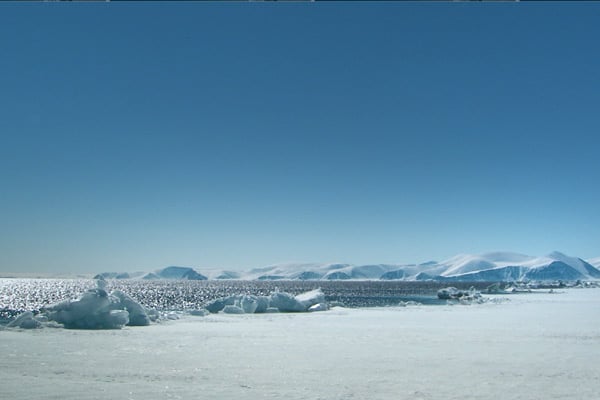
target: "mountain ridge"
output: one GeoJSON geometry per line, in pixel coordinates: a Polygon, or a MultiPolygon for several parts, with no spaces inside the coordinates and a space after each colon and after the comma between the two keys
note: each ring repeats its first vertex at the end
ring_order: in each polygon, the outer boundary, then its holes
{"type": "Polygon", "coordinates": [[[189,279],[199,280],[209,279],[222,280],[227,279],[248,280],[394,280],[415,281],[424,280],[447,281],[544,281],[571,280],[600,280],[600,257],[587,261],[555,251],[543,256],[532,256],[510,252],[492,252],[480,254],[460,254],[440,262],[431,261],[419,264],[373,264],[357,265],[342,263],[290,263],[274,264],[245,271],[237,271],[213,269],[202,269],[200,273],[191,267],[169,267],[143,275],[130,276],[125,273],[105,273],[99,274],[106,278],[121,279],[189,279]]]}

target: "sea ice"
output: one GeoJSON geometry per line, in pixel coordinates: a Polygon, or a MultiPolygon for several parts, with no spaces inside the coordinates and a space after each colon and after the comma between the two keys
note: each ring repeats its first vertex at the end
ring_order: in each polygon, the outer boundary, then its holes
{"type": "Polygon", "coordinates": [[[72,301],[68,300],[52,305],[45,307],[43,311],[45,312],[49,319],[62,324],[67,328],[80,329],[110,329],[119,328],[126,324],[128,320],[123,323],[124,319],[122,314],[119,315],[111,314],[111,310],[115,309],[119,299],[115,297],[110,297],[104,289],[90,289],[82,295],[80,299],[72,301]],[[110,307],[112,303],[116,306],[114,308],[110,307]]]}
{"type": "Polygon", "coordinates": [[[126,310],[129,314],[129,326],[146,326],[150,324],[150,319],[148,315],[143,306],[142,306],[125,293],[119,290],[114,290],[111,294],[119,299],[120,303],[120,307],[126,310]]]}
{"type": "Polygon", "coordinates": [[[194,310],[189,310],[189,314],[193,316],[198,316],[203,317],[209,314],[209,311],[205,309],[192,309],[194,310]]]}
{"type": "Polygon", "coordinates": [[[97,280],[98,287],[87,291],[77,300],[66,300],[43,308],[43,317],[62,324],[67,328],[76,329],[111,329],[120,328],[125,325],[136,326],[144,326],[149,325],[151,319],[145,309],[131,297],[121,291],[116,290],[109,295],[105,290],[106,282],[102,280],[97,280]]]}
{"type": "Polygon", "coordinates": [[[243,311],[245,313],[252,314],[250,313],[255,313],[258,307],[258,301],[256,297],[254,296],[246,295],[241,297],[240,303],[240,307],[243,311]]]}
{"type": "Polygon", "coordinates": [[[325,296],[321,288],[313,290],[295,296],[295,299],[300,303],[301,303],[305,310],[307,310],[314,305],[321,303],[325,303],[325,296]]]}
{"type": "Polygon", "coordinates": [[[227,314],[244,314],[244,310],[240,307],[235,305],[228,305],[224,307],[223,312],[227,314]]]}
{"type": "Polygon", "coordinates": [[[325,303],[318,303],[309,307],[308,310],[309,312],[326,311],[329,309],[327,304],[325,303]]]}
{"type": "Polygon", "coordinates": [[[0,332],[0,399],[54,398],[64,400],[92,400],[97,398],[151,400],[173,398],[190,399],[199,397],[217,400],[245,398],[298,400],[339,399],[387,400],[392,399],[467,400],[510,398],[538,400],[593,399],[598,397],[600,338],[597,314],[600,304],[600,289],[569,289],[546,293],[508,295],[510,301],[497,304],[491,302],[471,307],[426,306],[335,309],[326,313],[267,315],[262,318],[238,318],[216,315],[201,319],[183,316],[180,320],[139,329],[127,329],[108,332],[90,332],[55,330],[13,332],[10,328],[0,332]],[[317,384],[325,375],[327,384],[317,384]]]}
{"type": "Polygon", "coordinates": [[[463,290],[459,290],[454,287],[449,287],[438,290],[437,295],[439,299],[452,300],[458,300],[471,301],[476,300],[481,298],[481,293],[472,287],[467,291],[463,290]]]}
{"type": "Polygon", "coordinates": [[[224,300],[222,299],[216,299],[211,302],[205,305],[204,308],[211,313],[217,313],[221,311],[222,311],[225,306],[224,300]]]}
{"type": "Polygon", "coordinates": [[[257,307],[255,311],[255,313],[263,313],[267,312],[269,306],[270,300],[271,299],[267,296],[256,296],[257,303],[257,307]]]}
{"type": "Polygon", "coordinates": [[[306,311],[306,307],[301,302],[291,295],[287,293],[281,292],[276,292],[271,295],[270,303],[270,307],[276,308],[282,312],[301,312],[306,311]]]}
{"type": "Polygon", "coordinates": [[[7,326],[8,327],[27,329],[33,329],[41,327],[41,322],[36,319],[35,318],[32,312],[28,311],[21,314],[14,320],[10,322],[7,326]]]}
{"type": "Polygon", "coordinates": [[[211,313],[217,313],[222,311],[228,313],[239,313],[234,307],[240,308],[243,312],[249,314],[253,313],[280,312],[306,312],[313,306],[320,304],[319,310],[328,308],[324,294],[320,288],[294,296],[284,292],[275,292],[269,296],[235,295],[217,299],[204,306],[211,313]]]}

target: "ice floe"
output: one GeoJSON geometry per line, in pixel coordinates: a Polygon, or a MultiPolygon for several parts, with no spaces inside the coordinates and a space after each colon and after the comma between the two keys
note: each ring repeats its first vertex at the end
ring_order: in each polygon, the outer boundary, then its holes
{"type": "Polygon", "coordinates": [[[120,291],[116,290],[109,294],[105,289],[106,283],[102,280],[98,280],[96,288],[88,290],[75,300],[64,300],[54,304],[43,307],[39,315],[35,316],[33,312],[29,311],[23,313],[6,326],[11,327],[17,327],[25,329],[40,328],[50,324],[58,324],[70,329],[117,329],[126,325],[133,326],[144,326],[150,324],[151,318],[146,311],[145,308],[128,295],[120,291]]]}
{"type": "Polygon", "coordinates": [[[217,299],[205,305],[206,310],[212,313],[217,313],[221,312],[232,314],[249,314],[271,312],[294,312],[323,311],[328,309],[329,307],[325,299],[325,295],[321,289],[316,289],[294,296],[285,292],[276,291],[269,296],[239,295],[235,295],[217,299]]]}

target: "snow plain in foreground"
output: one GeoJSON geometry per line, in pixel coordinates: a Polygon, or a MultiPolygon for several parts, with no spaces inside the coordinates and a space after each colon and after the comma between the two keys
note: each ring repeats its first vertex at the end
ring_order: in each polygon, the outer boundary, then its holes
{"type": "Polygon", "coordinates": [[[490,398],[525,399],[596,399],[600,379],[600,289],[572,289],[557,293],[511,295],[509,302],[464,306],[426,306],[361,309],[335,309],[323,313],[247,315],[218,314],[205,317],[190,317],[146,327],[127,327],[121,330],[87,331],[56,329],[25,331],[0,330],[0,398],[6,400],[30,398],[59,399],[230,399],[241,398],[264,399],[471,399],[490,398]]]}

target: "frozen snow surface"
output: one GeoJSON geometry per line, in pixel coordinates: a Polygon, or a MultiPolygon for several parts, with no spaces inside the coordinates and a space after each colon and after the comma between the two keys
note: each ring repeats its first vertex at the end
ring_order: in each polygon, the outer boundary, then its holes
{"type": "Polygon", "coordinates": [[[16,331],[8,329],[0,331],[0,398],[9,400],[31,398],[58,399],[235,399],[428,399],[432,400],[498,398],[534,400],[539,399],[596,399],[598,394],[600,347],[600,289],[563,289],[554,292],[511,295],[509,301],[471,305],[391,307],[364,309],[334,308],[325,313],[275,314],[212,314],[201,318],[190,316],[145,327],[125,327],[121,330],[93,331],[54,329],[16,331]]]}

